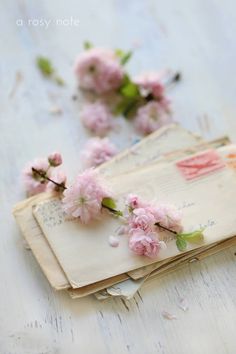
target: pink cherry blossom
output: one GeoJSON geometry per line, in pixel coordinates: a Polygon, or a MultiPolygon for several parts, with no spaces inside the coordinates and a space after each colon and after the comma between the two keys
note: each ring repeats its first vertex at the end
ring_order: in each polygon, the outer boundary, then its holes
{"type": "Polygon", "coordinates": [[[114,144],[107,138],[91,138],[86,145],[84,150],[82,153],[82,158],[86,167],[95,167],[109,160],[114,156],[116,155],[117,151],[117,150],[114,144]]]}
{"type": "Polygon", "coordinates": [[[48,157],[48,160],[51,166],[56,167],[62,164],[62,158],[61,154],[57,152],[55,152],[51,153],[48,157]]]}
{"type": "Polygon", "coordinates": [[[64,205],[64,209],[67,215],[77,218],[79,217],[82,223],[88,224],[87,223],[94,219],[98,219],[101,213],[102,203],[103,198],[107,197],[111,197],[111,194],[98,174],[94,169],[87,169],[81,174],[77,177],[75,183],[64,191],[64,196],[62,201],[64,205]]]}
{"type": "Polygon", "coordinates": [[[45,191],[47,187],[47,181],[42,177],[38,174],[32,171],[32,168],[34,168],[38,171],[45,175],[50,176],[49,163],[47,159],[42,158],[38,158],[28,164],[23,171],[23,182],[25,186],[27,194],[31,196],[45,191]]]}
{"type": "Polygon", "coordinates": [[[133,209],[139,208],[143,208],[143,207],[147,206],[147,202],[146,204],[138,195],[133,194],[129,194],[127,197],[126,201],[126,205],[132,210],[133,209]]]}
{"type": "Polygon", "coordinates": [[[159,222],[161,226],[163,226],[169,229],[177,232],[181,232],[183,228],[182,227],[181,222],[182,216],[182,212],[177,209],[174,205],[168,204],[159,204],[155,209],[155,216],[156,222],[159,222]]]}
{"type": "Polygon", "coordinates": [[[165,112],[166,110],[167,114],[170,110],[170,101],[165,95],[165,87],[162,81],[163,81],[163,73],[151,72],[147,72],[149,73],[144,73],[134,78],[134,82],[138,85],[143,95],[146,96],[150,94],[154,97],[153,98],[159,102],[165,112]]]}
{"type": "Polygon", "coordinates": [[[139,255],[143,255],[152,258],[156,257],[161,247],[161,245],[157,239],[156,240],[156,235],[152,233],[148,234],[147,234],[140,230],[138,230],[130,237],[129,242],[129,247],[135,254],[139,255]]]}
{"type": "Polygon", "coordinates": [[[100,48],[92,48],[87,50],[78,56],[75,65],[75,73],[79,81],[80,87],[87,90],[91,90],[97,93],[97,94],[101,94],[118,88],[121,84],[124,74],[123,69],[120,63],[118,58],[115,54],[114,51],[100,48]]]}
{"type": "Polygon", "coordinates": [[[63,185],[65,188],[67,178],[64,172],[60,169],[56,169],[52,171],[50,178],[55,182],[62,185],[62,187],[58,186],[54,183],[52,182],[48,182],[47,189],[49,191],[63,192],[63,185]]]}
{"type": "Polygon", "coordinates": [[[165,111],[162,106],[159,102],[153,100],[138,109],[136,117],[134,122],[136,130],[140,133],[144,135],[149,134],[161,127],[171,122],[172,120],[170,114],[165,111]]]}
{"type": "Polygon", "coordinates": [[[143,208],[138,208],[134,209],[130,216],[128,220],[129,228],[129,234],[131,234],[136,233],[137,229],[147,233],[153,231],[156,220],[151,207],[147,207],[143,208]]]}
{"type": "Polygon", "coordinates": [[[81,119],[85,127],[93,133],[94,133],[101,136],[105,135],[108,131],[112,129],[114,125],[113,122],[113,118],[109,110],[108,111],[108,107],[99,101],[96,101],[98,102],[85,104],[80,114],[81,119]]]}
{"type": "Polygon", "coordinates": [[[139,75],[134,78],[134,83],[136,83],[140,88],[140,89],[144,91],[145,96],[148,94],[152,94],[155,98],[159,98],[163,96],[164,94],[165,88],[162,82],[163,78],[162,79],[163,74],[156,72],[147,72],[139,75]]]}

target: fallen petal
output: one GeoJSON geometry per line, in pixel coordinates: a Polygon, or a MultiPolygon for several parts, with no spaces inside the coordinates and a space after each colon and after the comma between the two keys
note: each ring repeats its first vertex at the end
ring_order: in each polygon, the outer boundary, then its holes
{"type": "Polygon", "coordinates": [[[111,247],[117,247],[119,244],[119,238],[115,236],[111,235],[109,237],[109,243],[111,247]]]}
{"type": "Polygon", "coordinates": [[[170,313],[166,311],[162,311],[162,314],[163,318],[170,320],[176,320],[177,318],[175,315],[170,313]]]}
{"type": "Polygon", "coordinates": [[[160,248],[164,250],[167,249],[167,246],[165,242],[163,241],[159,241],[160,248]]]}
{"type": "Polygon", "coordinates": [[[125,235],[123,234],[127,233],[127,227],[126,226],[123,226],[119,227],[119,228],[117,232],[118,235],[125,235]]]}
{"type": "Polygon", "coordinates": [[[61,108],[57,106],[54,106],[50,108],[49,112],[54,115],[58,115],[62,114],[62,109],[61,108]]]}
{"type": "Polygon", "coordinates": [[[179,301],[179,305],[178,303],[179,308],[186,312],[187,310],[188,312],[189,307],[186,299],[184,298],[180,298],[179,301]]]}

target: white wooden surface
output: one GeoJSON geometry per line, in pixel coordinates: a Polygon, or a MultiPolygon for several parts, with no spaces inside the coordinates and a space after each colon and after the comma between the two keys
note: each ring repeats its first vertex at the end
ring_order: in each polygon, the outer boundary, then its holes
{"type": "MultiPolygon", "coordinates": [[[[0,226],[0,354],[62,354],[67,353],[96,354],[211,353],[236,353],[235,323],[236,319],[236,247],[196,264],[192,264],[143,288],[134,299],[126,303],[118,298],[100,303],[91,297],[73,302],[66,294],[52,291],[30,252],[23,248],[19,231],[11,214],[12,205],[25,196],[19,177],[22,167],[29,160],[57,149],[63,153],[68,174],[73,175],[80,167],[79,154],[87,136],[79,122],[79,104],[72,101],[75,85],[72,69],[73,60],[82,47],[83,40],[89,40],[96,44],[127,49],[136,46],[136,52],[127,69],[134,74],[146,70],[168,68],[182,70],[183,82],[169,93],[174,102],[175,119],[187,127],[202,134],[209,139],[226,133],[236,140],[235,70],[236,42],[236,6],[234,0],[167,0],[163,1],[147,0],[85,0],[44,0],[40,1],[22,0],[1,0],[0,23],[0,78],[0,140],[1,144],[0,155],[0,195],[1,201],[0,226]],[[64,89],[42,79],[34,64],[36,55],[46,55],[52,60],[67,84],[64,89]],[[51,20],[48,29],[35,25],[27,25],[28,19],[42,19],[51,20]],[[79,19],[79,26],[54,25],[56,19],[71,19],[79,19]],[[187,298],[190,310],[184,313],[178,306],[179,297],[187,298]],[[173,313],[179,318],[170,322],[160,315],[163,310],[173,313]],[[64,113],[58,117],[49,112],[53,106],[59,106],[64,113]],[[22,80],[16,84],[16,72],[21,74],[22,80]],[[23,26],[16,26],[16,19],[24,20],[23,26]]],[[[126,124],[120,122],[122,135],[118,131],[111,135],[120,147],[128,146],[135,137],[126,124]]]]}

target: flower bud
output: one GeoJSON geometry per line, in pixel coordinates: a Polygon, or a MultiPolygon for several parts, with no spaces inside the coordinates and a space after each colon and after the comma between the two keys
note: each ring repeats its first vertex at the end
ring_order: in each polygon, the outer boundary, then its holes
{"type": "Polygon", "coordinates": [[[60,153],[56,152],[53,153],[48,156],[48,158],[49,164],[54,167],[56,167],[62,164],[62,157],[60,153]]]}

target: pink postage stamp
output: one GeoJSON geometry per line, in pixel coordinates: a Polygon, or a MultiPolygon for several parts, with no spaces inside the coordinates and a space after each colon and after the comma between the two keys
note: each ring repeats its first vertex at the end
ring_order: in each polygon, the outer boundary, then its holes
{"type": "Polygon", "coordinates": [[[191,180],[214,171],[225,167],[225,163],[217,152],[213,150],[209,150],[192,157],[187,158],[176,163],[176,165],[186,180],[191,180]]]}

